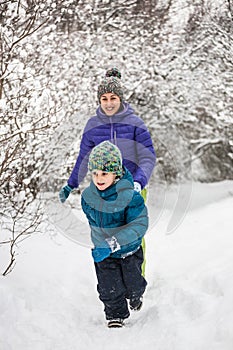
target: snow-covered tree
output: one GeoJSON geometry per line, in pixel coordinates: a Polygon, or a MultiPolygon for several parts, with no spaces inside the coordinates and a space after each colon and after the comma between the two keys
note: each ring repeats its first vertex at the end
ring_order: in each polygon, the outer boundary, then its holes
{"type": "Polygon", "coordinates": [[[1,226],[1,236],[0,241],[1,249],[9,253],[5,253],[6,258],[1,260],[1,273],[5,275],[10,272],[14,265],[15,261],[17,243],[25,237],[35,231],[39,224],[41,216],[40,203],[35,202],[39,189],[40,161],[45,151],[41,145],[47,137],[52,124],[51,119],[55,108],[47,103],[48,97],[42,81],[36,81],[34,76],[40,76],[41,67],[33,67],[33,56],[34,48],[30,41],[32,36],[36,34],[47,21],[40,13],[36,4],[30,1],[5,1],[1,5],[1,42],[0,91],[0,107],[1,111],[0,120],[1,133],[0,138],[0,157],[1,161],[0,174],[1,226]]]}
{"type": "Polygon", "coordinates": [[[96,89],[107,68],[116,66],[122,71],[122,80],[125,86],[125,97],[144,120],[152,135],[158,159],[158,178],[162,181],[193,179],[204,181],[214,181],[232,178],[233,152],[233,110],[232,106],[233,88],[232,49],[233,45],[232,12],[231,2],[226,0],[152,0],[113,1],[107,0],[59,0],[22,0],[6,1],[0,3],[0,57],[0,85],[1,167],[0,174],[2,214],[6,236],[1,242],[15,243],[22,226],[31,228],[26,232],[32,232],[39,222],[38,193],[45,191],[57,192],[66,180],[75,162],[84,125],[89,117],[94,114],[97,106],[96,89]],[[20,224],[16,230],[16,217],[20,224]],[[9,232],[14,232],[14,237],[9,237],[9,232]]]}

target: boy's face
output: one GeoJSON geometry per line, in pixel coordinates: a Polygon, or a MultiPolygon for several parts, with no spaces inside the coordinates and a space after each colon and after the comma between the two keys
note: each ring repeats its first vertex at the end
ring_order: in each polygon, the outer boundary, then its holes
{"type": "Polygon", "coordinates": [[[111,116],[117,113],[120,107],[121,102],[119,96],[116,95],[112,93],[106,93],[101,96],[100,101],[101,107],[107,116],[111,116]]]}
{"type": "Polygon", "coordinates": [[[92,179],[95,185],[98,189],[98,190],[102,190],[101,191],[106,189],[114,183],[116,177],[115,173],[110,172],[106,172],[99,170],[93,170],[92,173],[92,179]]]}

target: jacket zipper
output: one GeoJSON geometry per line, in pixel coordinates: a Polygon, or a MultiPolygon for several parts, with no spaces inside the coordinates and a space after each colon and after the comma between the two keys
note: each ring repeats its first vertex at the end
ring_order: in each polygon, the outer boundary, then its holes
{"type": "Polygon", "coordinates": [[[114,131],[113,123],[112,121],[112,117],[110,117],[111,128],[110,135],[111,142],[116,145],[117,145],[117,142],[116,131],[114,131]]]}

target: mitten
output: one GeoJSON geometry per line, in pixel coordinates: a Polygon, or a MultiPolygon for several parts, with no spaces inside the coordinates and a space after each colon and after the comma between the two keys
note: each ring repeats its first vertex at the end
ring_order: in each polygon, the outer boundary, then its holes
{"type": "Polygon", "coordinates": [[[121,249],[121,247],[117,240],[113,235],[111,238],[108,238],[104,241],[106,241],[110,248],[112,253],[120,249],[121,249]]]}
{"type": "Polygon", "coordinates": [[[110,256],[111,252],[112,252],[110,248],[96,248],[92,249],[92,256],[95,262],[97,262],[97,263],[102,261],[106,258],[110,256]]]}
{"type": "Polygon", "coordinates": [[[59,198],[62,204],[63,203],[64,203],[73,189],[71,186],[67,185],[63,187],[59,193],[59,198]]]}
{"type": "Polygon", "coordinates": [[[137,182],[134,182],[134,190],[137,192],[141,192],[141,184],[137,182]]]}

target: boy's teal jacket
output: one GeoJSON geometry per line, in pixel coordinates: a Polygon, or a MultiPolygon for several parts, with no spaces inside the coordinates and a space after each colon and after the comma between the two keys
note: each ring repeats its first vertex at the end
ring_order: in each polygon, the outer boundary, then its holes
{"type": "Polygon", "coordinates": [[[92,254],[95,261],[100,261],[111,255],[111,257],[120,258],[126,257],[134,252],[140,247],[142,239],[146,232],[148,227],[148,213],[142,196],[138,192],[134,191],[133,179],[131,174],[124,166],[124,175],[117,183],[112,185],[104,191],[99,191],[92,181],[90,186],[83,191],[81,200],[82,208],[88,219],[91,230],[91,236],[94,247],[93,252],[101,255],[102,258],[95,259],[96,254],[92,254]]]}

